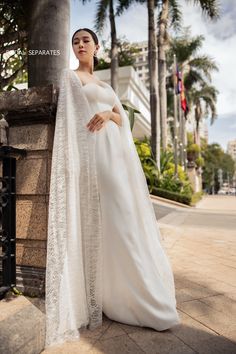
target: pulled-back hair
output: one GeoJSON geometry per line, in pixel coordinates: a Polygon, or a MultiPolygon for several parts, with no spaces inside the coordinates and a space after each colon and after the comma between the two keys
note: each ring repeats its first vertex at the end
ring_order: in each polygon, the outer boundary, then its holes
{"type": "MultiPolygon", "coordinates": [[[[73,35],[72,38],[72,44],[73,46],[73,41],[74,37],[78,32],[83,30],[89,32],[91,35],[94,41],[94,42],[96,45],[99,44],[98,38],[96,34],[91,29],[85,28],[81,28],[77,30],[76,30],[73,35]]],[[[98,64],[98,62],[99,62],[97,57],[95,56],[93,56],[94,65],[94,69],[98,64]]]]}

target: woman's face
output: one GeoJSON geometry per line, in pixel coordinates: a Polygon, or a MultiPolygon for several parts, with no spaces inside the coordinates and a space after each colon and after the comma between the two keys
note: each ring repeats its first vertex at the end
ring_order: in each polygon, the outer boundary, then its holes
{"type": "Polygon", "coordinates": [[[99,45],[96,45],[90,33],[86,31],[82,30],[78,32],[77,32],[73,39],[73,43],[72,44],[74,53],[76,57],[79,61],[84,63],[93,61],[94,52],[95,53],[97,53],[98,48],[99,50],[99,45]]]}

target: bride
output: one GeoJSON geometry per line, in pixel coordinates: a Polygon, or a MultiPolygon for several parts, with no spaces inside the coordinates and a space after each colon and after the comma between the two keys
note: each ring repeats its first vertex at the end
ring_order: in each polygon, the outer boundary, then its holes
{"type": "Polygon", "coordinates": [[[45,348],[69,340],[79,340],[80,336],[79,328],[84,327],[93,330],[102,324],[102,312],[110,319],[126,324],[149,327],[159,331],[165,330],[179,324],[180,320],[176,307],[174,280],[171,266],[164,249],[144,174],[133,140],[128,118],[118,97],[110,85],[101,81],[94,74],[93,70],[98,61],[96,55],[99,48],[98,39],[95,33],[89,29],[85,28],[76,31],[71,39],[74,52],[79,61],[79,66],[76,71],[66,68],[61,72],[52,155],[49,204],[45,302],[46,308],[46,333],[45,348]]]}

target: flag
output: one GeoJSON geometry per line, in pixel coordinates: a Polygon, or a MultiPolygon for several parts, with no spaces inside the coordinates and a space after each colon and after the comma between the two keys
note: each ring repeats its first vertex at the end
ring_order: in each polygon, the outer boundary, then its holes
{"type": "Polygon", "coordinates": [[[181,107],[185,114],[185,119],[186,117],[186,116],[189,110],[187,103],[187,101],[185,93],[185,89],[183,80],[181,80],[181,90],[180,95],[181,103],[181,107]]]}
{"type": "Polygon", "coordinates": [[[186,111],[187,107],[187,103],[185,93],[184,85],[182,79],[181,81],[181,91],[180,93],[181,97],[180,95],[181,99],[181,107],[183,111],[186,111]]]}
{"type": "Polygon", "coordinates": [[[187,102],[185,94],[185,90],[181,72],[179,69],[178,63],[176,66],[175,81],[175,89],[176,95],[180,94],[181,106],[182,110],[184,111],[185,117],[185,119],[189,110],[187,103],[187,102]]]}
{"type": "Polygon", "coordinates": [[[181,73],[179,69],[178,65],[176,65],[176,75],[175,86],[176,94],[180,94],[181,92],[181,73]]]}

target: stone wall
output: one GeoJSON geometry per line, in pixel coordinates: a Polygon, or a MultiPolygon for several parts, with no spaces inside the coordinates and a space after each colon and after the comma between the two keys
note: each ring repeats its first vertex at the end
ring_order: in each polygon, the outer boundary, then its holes
{"type": "Polygon", "coordinates": [[[47,222],[51,164],[57,98],[58,92],[54,85],[50,85],[43,87],[34,87],[25,90],[13,91],[1,93],[0,112],[5,112],[5,118],[9,125],[9,130],[8,145],[12,146],[16,148],[26,149],[27,153],[27,157],[16,161],[16,248],[17,282],[16,287],[28,295],[32,295],[43,296],[45,291],[46,243],[47,245],[47,222]]]}

